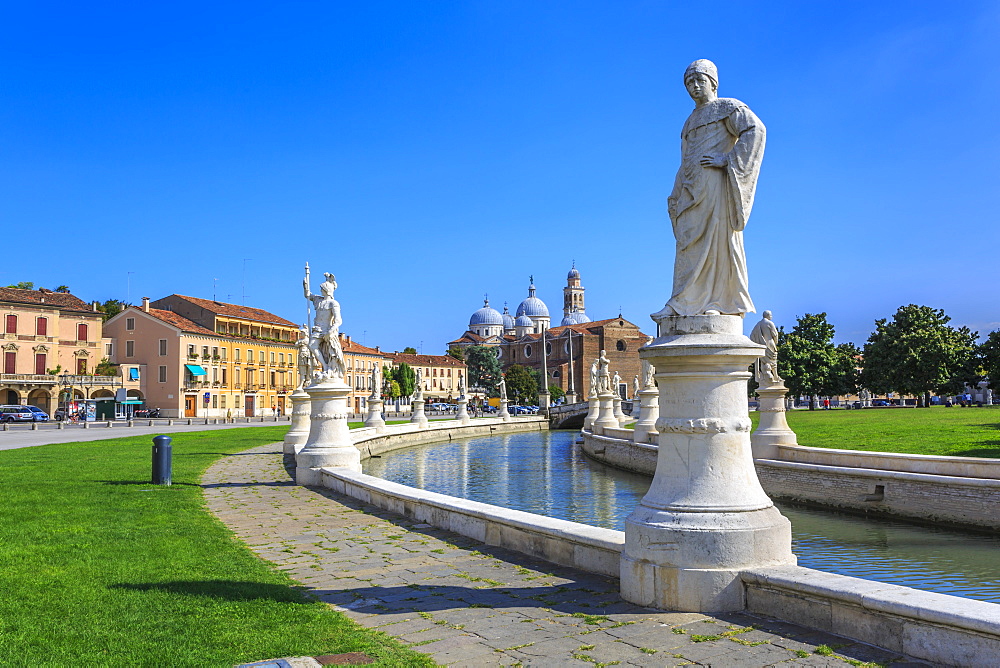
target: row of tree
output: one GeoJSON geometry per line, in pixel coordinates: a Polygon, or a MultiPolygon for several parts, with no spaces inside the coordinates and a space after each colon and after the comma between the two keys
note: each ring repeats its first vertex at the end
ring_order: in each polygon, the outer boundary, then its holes
{"type": "Polygon", "coordinates": [[[978,334],[967,327],[953,327],[943,310],[912,304],[900,307],[891,319],[879,319],[863,350],[851,343],[833,344],[835,329],[826,319],[826,313],[808,314],[798,318],[790,333],[779,327],[778,356],[779,374],[783,377],[791,395],[826,396],[855,394],[862,388],[877,394],[893,392],[919,397],[922,405],[927,405],[931,394],[950,395],[961,393],[966,384],[974,384],[988,378],[992,386],[1000,384],[1000,331],[991,332],[983,343],[977,344],[978,334]]]}

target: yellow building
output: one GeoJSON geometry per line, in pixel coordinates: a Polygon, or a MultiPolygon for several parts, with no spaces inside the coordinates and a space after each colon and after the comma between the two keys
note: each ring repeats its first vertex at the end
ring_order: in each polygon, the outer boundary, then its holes
{"type": "Polygon", "coordinates": [[[159,408],[164,417],[207,417],[284,415],[291,409],[287,397],[298,384],[295,341],[300,335],[296,324],[261,309],[178,295],[171,295],[154,302],[145,297],[141,307],[131,307],[105,322],[104,335],[112,339],[113,361],[121,364],[138,363],[147,365],[141,387],[148,406],[159,408]]]}
{"type": "Polygon", "coordinates": [[[394,368],[405,363],[415,370],[421,371],[425,403],[434,403],[438,402],[449,403],[457,400],[459,379],[466,377],[467,369],[465,363],[449,355],[432,355],[412,354],[395,352],[387,354],[394,368]]]}
{"type": "MultiPolygon", "coordinates": [[[[340,340],[345,359],[346,371],[345,382],[352,388],[349,397],[349,407],[355,415],[364,415],[367,410],[367,400],[372,392],[372,370],[376,365],[381,368],[387,365],[390,360],[389,356],[383,353],[377,348],[370,348],[353,341],[349,335],[340,334],[340,340]]],[[[381,388],[378,388],[378,394],[381,395],[381,388]]]]}

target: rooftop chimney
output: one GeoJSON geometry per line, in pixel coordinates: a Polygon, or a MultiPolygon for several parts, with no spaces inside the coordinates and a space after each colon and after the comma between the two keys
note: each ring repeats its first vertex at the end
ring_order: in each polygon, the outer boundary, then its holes
{"type": "Polygon", "coordinates": [[[93,301],[92,304],[92,311],[97,312],[99,311],[99,302],[97,301],[93,301]]]}
{"type": "Polygon", "coordinates": [[[147,313],[149,313],[150,309],[150,298],[148,297],[143,297],[142,300],[142,310],[147,313]]]}

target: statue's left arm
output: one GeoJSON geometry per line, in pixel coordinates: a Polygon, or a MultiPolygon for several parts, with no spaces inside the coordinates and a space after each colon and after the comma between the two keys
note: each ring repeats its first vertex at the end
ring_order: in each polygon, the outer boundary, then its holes
{"type": "Polygon", "coordinates": [[[730,186],[731,203],[735,214],[732,220],[733,229],[741,232],[745,227],[752,209],[758,176],[765,146],[766,130],[763,124],[748,107],[739,103],[737,107],[725,119],[727,130],[737,138],[734,147],[726,156],[726,169],[730,186]]]}

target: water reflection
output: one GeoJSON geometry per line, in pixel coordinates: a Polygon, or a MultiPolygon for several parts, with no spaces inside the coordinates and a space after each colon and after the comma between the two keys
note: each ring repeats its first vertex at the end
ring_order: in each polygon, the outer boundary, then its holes
{"type": "MultiPolygon", "coordinates": [[[[648,489],[650,478],[623,472],[587,460],[573,443],[578,432],[554,431],[511,434],[405,448],[364,462],[364,473],[423,489],[601,527],[623,529],[626,517],[648,489]]],[[[802,566],[879,581],[1000,603],[1000,538],[873,519],[778,504],[793,524],[793,548],[802,566]]]]}

